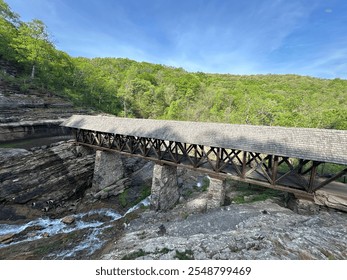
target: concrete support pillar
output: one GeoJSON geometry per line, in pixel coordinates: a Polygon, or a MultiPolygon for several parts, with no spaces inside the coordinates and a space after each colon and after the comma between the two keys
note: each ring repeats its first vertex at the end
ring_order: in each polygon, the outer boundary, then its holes
{"type": "Polygon", "coordinates": [[[208,190],[207,210],[208,209],[217,208],[223,205],[224,204],[225,194],[226,185],[225,180],[216,179],[214,178],[210,178],[210,182],[208,190]]]}
{"type": "Polygon", "coordinates": [[[155,164],[153,170],[153,175],[151,193],[151,208],[156,211],[161,210],[167,210],[173,208],[176,204],[179,199],[179,191],[177,181],[177,167],[173,166],[155,164]]]}
{"type": "Polygon", "coordinates": [[[105,198],[111,195],[116,195],[122,192],[125,186],[123,181],[125,180],[124,176],[124,172],[125,172],[121,156],[118,153],[102,151],[96,151],[95,163],[93,179],[91,192],[95,198],[105,198]]]}

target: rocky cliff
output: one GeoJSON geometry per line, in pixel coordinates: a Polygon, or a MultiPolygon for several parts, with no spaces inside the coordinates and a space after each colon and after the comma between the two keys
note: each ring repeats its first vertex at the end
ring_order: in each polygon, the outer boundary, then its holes
{"type": "Polygon", "coordinates": [[[61,135],[65,135],[71,132],[67,129],[59,126],[62,121],[74,114],[82,113],[85,114],[92,113],[92,110],[78,108],[61,95],[38,88],[28,81],[25,83],[17,78],[17,69],[12,65],[0,59],[0,143],[18,139],[43,137],[61,135]]]}
{"type": "Polygon", "coordinates": [[[0,142],[26,138],[54,136],[59,135],[65,135],[71,132],[67,129],[59,126],[64,119],[74,114],[88,112],[85,110],[81,110],[76,108],[69,102],[60,97],[51,94],[43,93],[35,89],[23,91],[17,86],[0,80],[0,142]]]}
{"type": "Polygon", "coordinates": [[[85,150],[81,153],[75,148],[71,142],[52,144],[50,147],[44,147],[32,151],[0,149],[0,201],[1,203],[0,220],[15,220],[19,218],[30,218],[41,215],[45,212],[49,212],[52,208],[60,210],[65,202],[73,199],[77,199],[91,184],[94,165],[94,152],[85,150]]]}
{"type": "MultiPolygon", "coordinates": [[[[81,146],[75,146],[74,141],[67,141],[28,150],[20,149],[0,149],[0,220],[7,220],[30,219],[42,216],[61,216],[72,211],[72,213],[83,210],[88,210],[93,207],[99,207],[100,197],[96,197],[91,190],[93,179],[95,156],[95,151],[81,146]]],[[[123,157],[125,176],[127,182],[126,186],[120,184],[119,194],[127,190],[123,207],[131,205],[141,194],[145,186],[150,186],[153,163],[144,160],[123,157]]],[[[114,194],[104,191],[103,199],[109,199],[111,204],[120,211],[122,207],[114,194]]],[[[123,177],[120,181],[124,181],[123,177]]]]}

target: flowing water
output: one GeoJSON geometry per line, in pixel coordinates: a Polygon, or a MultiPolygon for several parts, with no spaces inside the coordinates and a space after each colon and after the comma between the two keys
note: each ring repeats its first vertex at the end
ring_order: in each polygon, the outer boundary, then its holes
{"type": "MultiPolygon", "coordinates": [[[[72,249],[64,250],[54,255],[56,259],[72,258],[79,252],[83,251],[86,256],[93,254],[97,250],[101,248],[105,241],[100,238],[101,233],[106,229],[112,227],[110,223],[118,220],[143,206],[148,206],[150,203],[150,197],[148,197],[130,209],[123,215],[111,209],[102,209],[92,210],[88,212],[72,215],[76,220],[70,225],[65,223],[60,219],[40,218],[21,225],[0,224],[0,236],[15,234],[15,236],[12,243],[6,244],[0,244],[0,249],[14,245],[19,243],[37,240],[47,236],[51,237],[58,234],[65,234],[80,230],[86,229],[87,230],[80,242],[76,244],[72,249]]],[[[52,257],[53,255],[49,255],[47,257],[52,257]]]]}

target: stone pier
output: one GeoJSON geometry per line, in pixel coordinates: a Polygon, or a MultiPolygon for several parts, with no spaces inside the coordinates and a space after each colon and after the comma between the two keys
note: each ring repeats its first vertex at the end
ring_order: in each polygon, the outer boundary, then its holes
{"type": "Polygon", "coordinates": [[[208,190],[207,207],[207,209],[217,208],[222,206],[224,204],[225,194],[226,185],[225,180],[216,179],[214,178],[210,178],[210,182],[208,190]]]}
{"type": "Polygon", "coordinates": [[[161,165],[155,164],[153,170],[153,175],[151,193],[151,208],[156,211],[161,210],[168,210],[174,207],[179,199],[179,195],[180,197],[177,181],[177,167],[173,166],[165,165],[161,165]]]}
{"type": "Polygon", "coordinates": [[[93,179],[92,187],[90,191],[95,198],[106,198],[113,195],[116,195],[124,191],[124,189],[127,183],[127,179],[124,176],[124,171],[125,171],[123,163],[121,156],[117,153],[102,151],[96,151],[95,163],[93,179]]]}

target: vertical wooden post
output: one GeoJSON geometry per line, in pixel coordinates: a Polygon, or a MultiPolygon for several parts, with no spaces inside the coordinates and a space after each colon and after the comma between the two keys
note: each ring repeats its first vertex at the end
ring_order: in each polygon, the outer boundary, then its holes
{"type": "Polygon", "coordinates": [[[273,159],[273,155],[268,155],[268,162],[267,169],[270,170],[272,169],[273,159]]]}
{"type": "MultiPolygon", "coordinates": [[[[221,148],[217,147],[216,150],[217,150],[216,153],[217,158],[216,161],[216,171],[218,172],[220,171],[221,161],[221,148]]],[[[211,149],[214,149],[212,146],[211,149]]]]}
{"type": "Polygon", "coordinates": [[[198,164],[197,151],[197,145],[193,145],[194,149],[194,167],[196,168],[198,164]]]}
{"type": "Polygon", "coordinates": [[[149,155],[148,154],[150,148],[148,148],[148,138],[144,138],[144,144],[143,142],[144,146],[144,155],[145,157],[149,155]]]}
{"type": "Polygon", "coordinates": [[[177,142],[174,142],[175,153],[175,157],[176,163],[180,163],[179,162],[178,147],[177,142]]]}
{"type": "Polygon", "coordinates": [[[75,141],[76,144],[78,141],[78,135],[77,137],[78,133],[77,135],[77,129],[73,129],[73,134],[75,141]]]}
{"type": "Polygon", "coordinates": [[[276,183],[277,174],[278,168],[279,158],[278,156],[274,156],[272,170],[272,185],[275,185],[276,183]]]}
{"type": "Polygon", "coordinates": [[[303,159],[299,159],[299,165],[298,174],[301,174],[302,173],[303,165],[303,159]]]}
{"type": "Polygon", "coordinates": [[[313,191],[314,186],[314,182],[316,175],[317,167],[319,164],[319,162],[315,161],[312,162],[312,166],[311,170],[309,183],[307,191],[310,193],[314,192],[313,191]]]}
{"type": "Polygon", "coordinates": [[[247,152],[245,151],[243,151],[242,163],[242,167],[241,178],[245,179],[243,178],[245,178],[246,170],[247,154],[247,152]]]}

